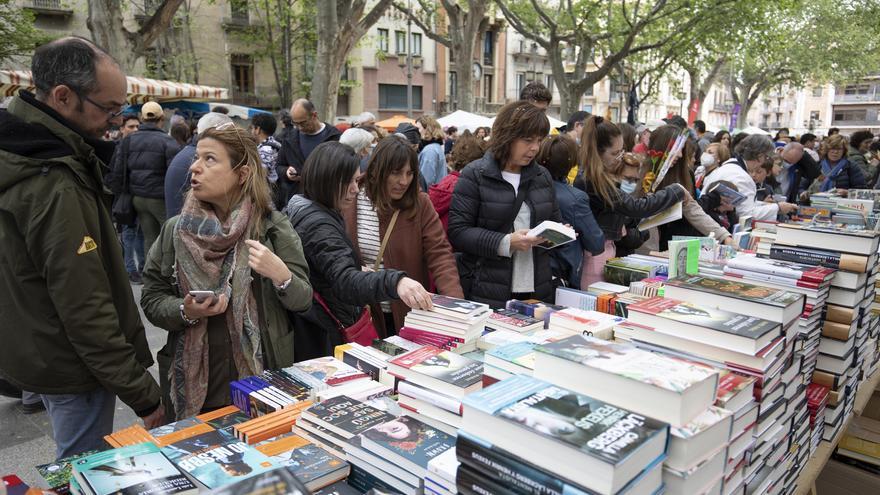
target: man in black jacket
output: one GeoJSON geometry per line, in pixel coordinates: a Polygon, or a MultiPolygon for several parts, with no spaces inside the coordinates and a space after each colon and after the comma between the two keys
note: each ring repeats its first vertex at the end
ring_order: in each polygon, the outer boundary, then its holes
{"type": "Polygon", "coordinates": [[[308,99],[298,99],[293,104],[290,111],[293,126],[291,131],[282,137],[281,149],[276,165],[278,173],[278,180],[279,192],[276,199],[276,205],[279,210],[285,206],[291,197],[299,191],[300,173],[306,159],[319,144],[329,141],[339,141],[341,133],[337,128],[328,123],[322,122],[318,117],[315,107],[308,99]]]}
{"type": "Polygon", "coordinates": [[[804,146],[797,142],[790,142],[782,148],[781,155],[783,162],[783,169],[781,173],[776,179],[780,186],[782,193],[787,197],[786,201],[792,203],[798,202],[800,192],[808,187],[821,173],[818,163],[804,150],[804,146]]]}
{"type": "Polygon", "coordinates": [[[165,208],[165,176],[170,163],[180,149],[177,141],[164,131],[164,113],[162,108],[157,102],[146,102],[142,108],[142,124],[138,127],[138,131],[123,140],[114,154],[110,173],[105,180],[109,189],[116,194],[124,192],[126,176],[128,190],[133,196],[133,203],[144,237],[144,251],[148,253],[166,219],[165,208]]]}

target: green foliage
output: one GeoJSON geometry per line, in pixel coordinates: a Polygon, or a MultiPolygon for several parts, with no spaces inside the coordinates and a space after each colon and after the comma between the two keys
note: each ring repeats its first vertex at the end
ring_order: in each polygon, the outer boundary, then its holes
{"type": "Polygon", "coordinates": [[[34,27],[34,16],[31,11],[15,6],[11,0],[0,0],[0,37],[3,41],[0,45],[0,65],[17,56],[27,56],[38,46],[51,40],[53,38],[34,27]]]}

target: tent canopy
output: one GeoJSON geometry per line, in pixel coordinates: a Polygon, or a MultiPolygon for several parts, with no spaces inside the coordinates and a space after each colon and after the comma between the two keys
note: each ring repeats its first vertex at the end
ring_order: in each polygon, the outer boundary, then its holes
{"type": "MultiPolygon", "coordinates": [[[[177,109],[180,113],[185,114],[202,115],[209,112],[216,106],[223,106],[229,110],[228,115],[231,118],[237,118],[245,120],[250,120],[256,115],[262,113],[272,114],[268,111],[244,106],[230,104],[222,102],[197,102],[185,100],[186,101],[161,102],[163,109],[177,109]]],[[[133,112],[139,112],[142,105],[136,105],[129,108],[133,112]]]]}
{"type": "Polygon", "coordinates": [[[414,124],[415,121],[402,115],[396,115],[388,119],[380,121],[375,123],[376,126],[381,127],[392,132],[396,130],[397,126],[401,123],[407,123],[414,124]]]}
{"type": "MultiPolygon", "coordinates": [[[[156,101],[161,103],[181,100],[198,101],[224,100],[229,98],[228,89],[200,85],[127,76],[127,101],[131,104],[137,104],[149,101],[156,101]]],[[[20,90],[34,91],[35,87],[30,71],[8,70],[0,69],[0,96],[13,96],[20,90]]]]}
{"type": "Polygon", "coordinates": [[[460,131],[468,130],[473,132],[480,127],[491,127],[493,119],[461,110],[456,111],[437,120],[443,128],[454,126],[460,131]]]}
{"type": "Polygon", "coordinates": [[[773,136],[771,133],[760,128],[755,126],[752,126],[741,129],[733,134],[740,132],[750,134],[761,134],[769,136],[773,136]]]}

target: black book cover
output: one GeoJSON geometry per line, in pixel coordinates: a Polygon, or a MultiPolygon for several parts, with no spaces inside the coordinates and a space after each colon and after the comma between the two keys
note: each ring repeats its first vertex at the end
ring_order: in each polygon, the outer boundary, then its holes
{"type": "Polygon", "coordinates": [[[347,437],[352,437],[377,425],[393,420],[394,416],[364,403],[345,396],[340,396],[326,400],[308,409],[308,413],[325,422],[347,433],[347,437]]]}

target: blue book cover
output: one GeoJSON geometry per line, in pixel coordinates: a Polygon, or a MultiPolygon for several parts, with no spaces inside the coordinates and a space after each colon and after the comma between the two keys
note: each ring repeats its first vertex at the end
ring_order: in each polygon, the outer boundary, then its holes
{"type": "Polygon", "coordinates": [[[142,443],[94,454],[74,461],[73,470],[81,487],[97,495],[107,495],[112,494],[137,495],[146,493],[157,494],[174,494],[195,492],[198,488],[170,462],[153,443],[142,443]]]}
{"type": "Polygon", "coordinates": [[[524,375],[516,375],[499,382],[479,392],[466,396],[463,400],[463,405],[482,412],[573,448],[613,466],[618,465],[656,435],[667,430],[666,424],[595,399],[524,375]]]}
{"type": "Polygon", "coordinates": [[[180,469],[209,488],[215,488],[266,472],[278,467],[271,459],[223,431],[211,431],[192,437],[162,448],[162,452],[180,469]]]}

